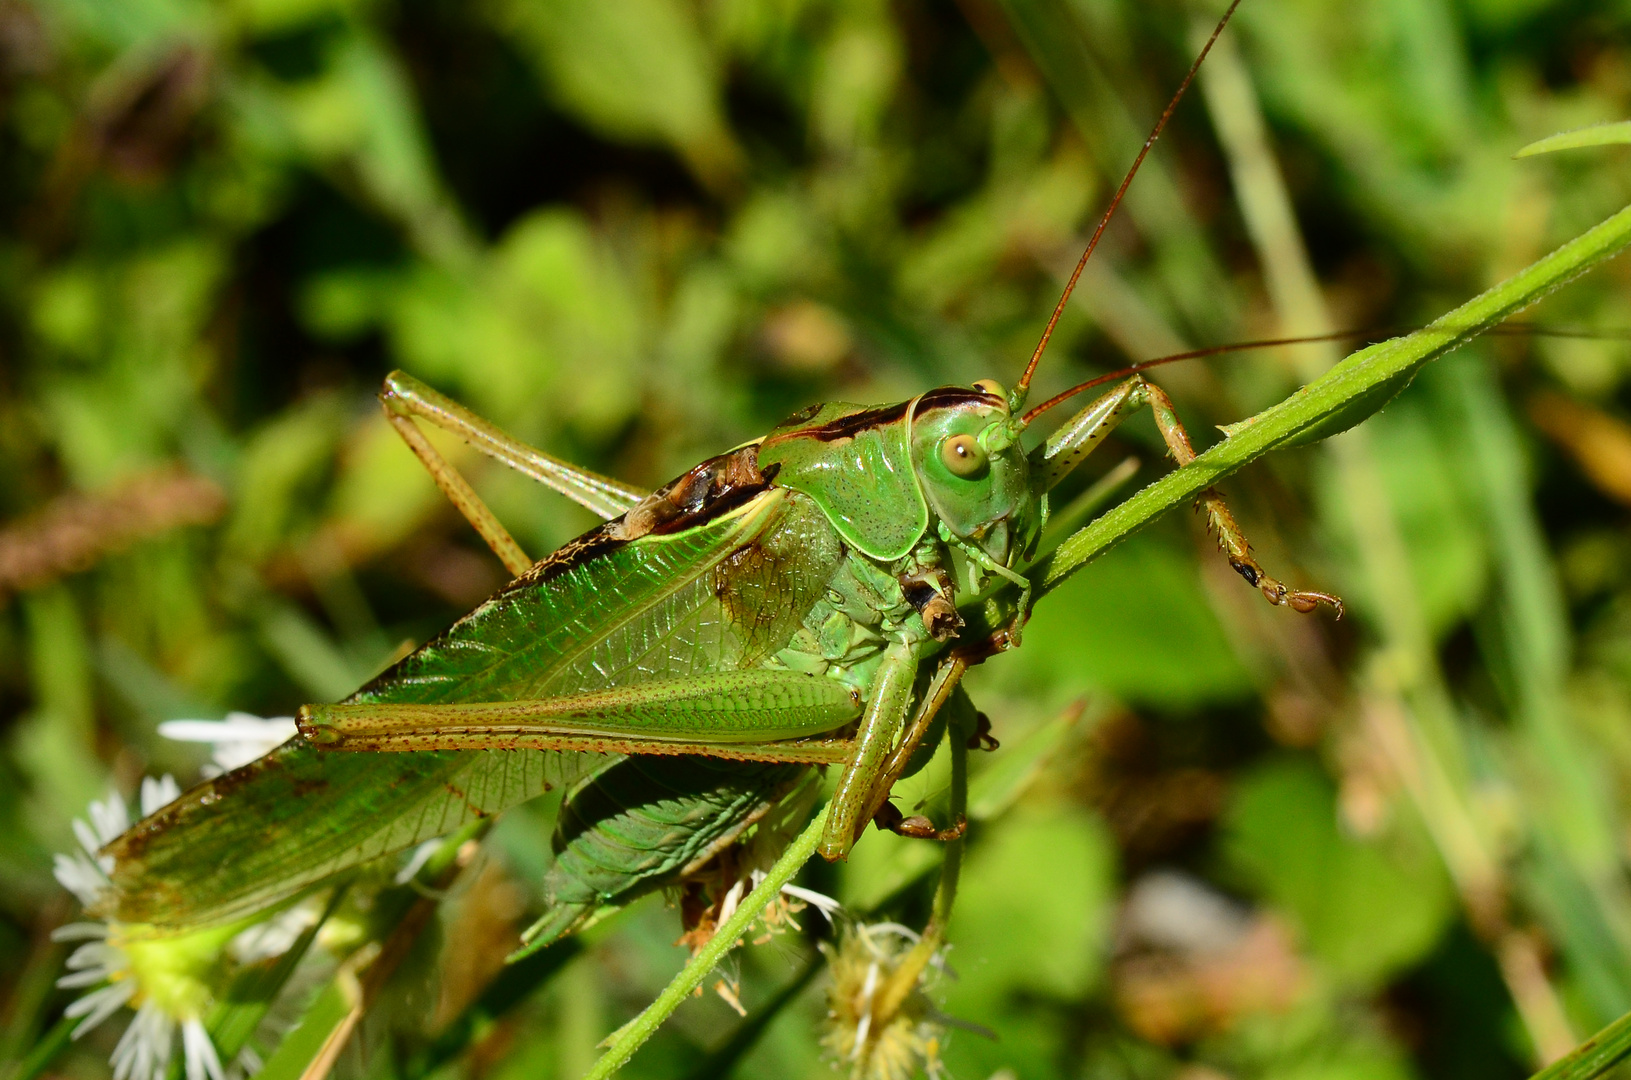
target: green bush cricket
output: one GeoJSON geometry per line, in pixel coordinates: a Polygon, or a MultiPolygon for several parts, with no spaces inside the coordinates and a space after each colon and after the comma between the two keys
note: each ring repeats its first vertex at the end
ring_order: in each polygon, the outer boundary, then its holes
{"type": "MultiPolygon", "coordinates": [[[[989,379],[876,408],[833,402],[800,411],[760,439],[703,462],[652,494],[577,468],[520,443],[408,375],[393,372],[380,394],[388,419],[515,578],[502,591],[341,703],[300,709],[301,735],[258,762],[201,785],[114,841],[112,917],[164,930],[243,918],[356,864],[408,848],[566,783],[578,785],[561,816],[577,824],[570,840],[558,830],[547,912],[524,939],[537,948],[643,891],[681,880],[731,843],[818,764],[841,768],[819,852],[842,859],[869,820],[911,836],[959,836],[964,824],[901,818],[886,799],[948,700],[968,708],[957,683],[968,666],[1018,643],[1033,591],[1021,570],[1036,554],[1052,489],[1132,411],[1146,405],[1180,467],[1196,456],[1168,396],[1136,372],[1079,411],[1033,451],[1022,447],[1022,433],[1075,390],[1025,411],[1031,379],[1061,312],[1119,200],[1195,72],[1192,67],[1099,224],[1023,375],[1010,390],[989,379]],[[535,564],[416,425],[428,422],[589,508],[607,521],[535,564]]],[[[1215,489],[1198,500],[1232,567],[1273,602],[1306,612],[1337,598],[1289,588],[1264,572],[1215,489]]]]}
{"type": "MultiPolygon", "coordinates": [[[[913,746],[900,740],[908,727],[920,735],[969,662],[1017,641],[1029,584],[1013,569],[1032,554],[1046,518],[1046,493],[1133,409],[1148,404],[1179,460],[1193,454],[1165,393],[1136,374],[1077,414],[1035,452],[1022,449],[1024,388],[946,387],[881,409],[828,403],[791,419],[757,442],[702,463],[648,497],[512,442],[409,376],[396,373],[382,394],[391,416],[449,494],[518,576],[502,592],[342,703],[301,709],[303,736],[258,762],[195,789],[112,845],[121,920],[164,926],[237,918],[356,862],[418,843],[579,775],[549,752],[691,755],[782,765],[840,764],[844,768],[821,853],[839,859],[880,807],[913,746]],[[413,416],[437,422],[588,505],[624,506],[622,514],[530,567],[492,515],[413,426],[413,416]],[[980,584],[1006,585],[1012,619],[991,640],[963,642],[953,570],[960,564],[980,584]],[[914,702],[918,672],[931,663],[939,673],[933,692],[914,702]],[[217,874],[218,858],[236,863],[237,873],[217,874]],[[388,757],[346,751],[413,751],[388,757]]],[[[1274,601],[1307,610],[1334,597],[1288,589],[1261,570],[1219,496],[1208,492],[1202,503],[1234,566],[1274,601]]]]}

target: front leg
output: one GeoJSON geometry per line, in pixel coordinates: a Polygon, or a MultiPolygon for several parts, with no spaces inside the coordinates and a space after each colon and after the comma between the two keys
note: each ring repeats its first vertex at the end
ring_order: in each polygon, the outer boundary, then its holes
{"type": "Polygon", "coordinates": [[[887,649],[873,681],[872,691],[856,737],[854,754],[839,780],[818,851],[825,858],[832,861],[846,857],[858,831],[874,808],[873,797],[882,774],[884,760],[901,732],[911,705],[918,664],[918,644],[907,640],[895,640],[887,649]]]}
{"type": "MultiPolygon", "coordinates": [[[[1220,494],[1214,487],[1201,492],[1197,507],[1206,514],[1209,532],[1214,532],[1231,568],[1256,587],[1271,604],[1289,606],[1298,612],[1310,613],[1322,603],[1332,607],[1340,620],[1344,603],[1336,596],[1322,592],[1292,589],[1269,575],[1251,554],[1249,543],[1220,494]]],[[[1158,429],[1180,467],[1189,464],[1196,456],[1186,431],[1178,418],[1170,397],[1156,385],[1145,382],[1145,389],[1158,429]]]]}
{"type": "Polygon", "coordinates": [[[950,653],[939,664],[918,708],[917,714],[874,781],[862,821],[870,819],[881,828],[906,835],[920,835],[897,827],[913,820],[902,818],[899,812],[887,801],[894,785],[906,774],[941,710],[959,689],[960,680],[967,670],[967,660],[955,653],[950,653]]]}
{"type": "MultiPolygon", "coordinates": [[[[1050,490],[1134,410],[1148,404],[1164,442],[1180,467],[1190,464],[1197,455],[1167,393],[1140,375],[1133,375],[1069,418],[1032,456],[1033,473],[1042,491],[1050,490]]],[[[1292,589],[1269,575],[1251,554],[1249,543],[1217,489],[1203,491],[1197,505],[1206,515],[1209,532],[1214,532],[1232,569],[1261,591],[1271,604],[1288,606],[1300,612],[1310,612],[1322,604],[1332,607],[1340,618],[1343,608],[1340,598],[1327,593],[1292,589]]]]}

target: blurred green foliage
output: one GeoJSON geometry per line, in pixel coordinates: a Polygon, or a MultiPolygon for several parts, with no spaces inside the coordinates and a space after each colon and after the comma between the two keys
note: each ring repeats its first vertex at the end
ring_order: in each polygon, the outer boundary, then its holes
{"type": "MultiPolygon", "coordinates": [[[[74,915],[49,870],[90,798],[164,771],[195,779],[201,755],[155,735],[156,722],[333,699],[485,597],[502,575],[380,418],[370,395],[386,371],[401,366],[550,452],[652,486],[814,400],[895,401],[936,383],[1016,377],[1088,227],[1216,13],[1169,0],[617,0],[2,0],[0,26],[0,1055],[21,1055],[68,1003],[50,930],[74,915]]],[[[1224,568],[1192,521],[1171,520],[1097,562],[1036,613],[1023,647],[970,679],[1006,748],[976,763],[974,830],[942,1003],[998,1038],[954,1030],[943,1054],[956,1077],[1514,1077],[1631,1008],[1631,519],[1631,356],[1611,339],[1501,337],[1432,366],[1377,420],[1332,445],[1273,457],[1228,487],[1265,563],[1291,581],[1343,593],[1352,616],[1338,624],[1265,608],[1224,568]],[[1074,725],[1051,720],[1084,693],[1093,705],[1074,725]]],[[[1631,116],[1631,6],[1570,0],[1248,0],[1112,226],[1038,378],[1044,392],[1133,359],[1245,338],[1419,323],[1579,232],[1631,198],[1623,147],[1510,160],[1517,148],[1559,130],[1631,116]]],[[[573,1077],[680,965],[675,914],[652,900],[589,933],[582,952],[465,1034],[436,1076],[573,1077]]],[[[444,907],[441,961],[427,948],[339,1068],[344,1075],[407,1076],[434,1036],[482,995],[543,872],[549,810],[527,806],[494,833],[492,871],[444,907]]],[[[1277,400],[1338,354],[1307,347],[1224,357],[1162,375],[1197,435],[1277,400]]],[[[921,925],[933,850],[870,834],[849,865],[808,875],[861,910],[921,925]]],[[[530,553],[542,554],[591,524],[583,511],[449,447],[530,553]]],[[[822,1076],[820,979],[772,1015],[737,1075],[822,1076]]],[[[729,1040],[740,1020],[712,994],[684,1007],[625,1075],[683,1076],[729,1040]]],[[[1536,322],[1622,334],[1631,324],[1631,270],[1614,264],[1548,300],[1536,322]]],[[[736,954],[744,1005],[755,1010],[810,962],[823,925],[811,911],[800,934],[736,954]]],[[[1164,469],[1154,429],[1138,419],[1083,470],[1096,476],[1130,454],[1164,469]]],[[[61,1074],[101,1077],[116,1027],[74,1045],[61,1074]]],[[[903,805],[944,798],[943,768],[903,786],[903,805]]]]}

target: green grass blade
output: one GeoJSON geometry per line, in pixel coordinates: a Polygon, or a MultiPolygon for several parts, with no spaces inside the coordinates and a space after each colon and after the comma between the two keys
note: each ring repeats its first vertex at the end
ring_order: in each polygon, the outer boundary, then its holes
{"type": "Polygon", "coordinates": [[[1419,368],[1533,303],[1631,244],[1631,210],[1630,206],[1423,329],[1358,351],[1282,402],[1230,428],[1229,438],[1117,505],[1070,538],[1028,572],[1039,597],[1056,588],[1081,567],[1167,511],[1193,499],[1209,487],[1271,450],[1314,441],[1345,431],[1380,409],[1409,382],[1419,368]]]}
{"type": "Polygon", "coordinates": [[[333,1041],[344,1037],[355,1023],[354,1017],[361,1003],[362,991],[354,976],[348,973],[326,984],[309,1006],[298,1025],[285,1036],[258,1076],[264,1080],[301,1080],[333,1041]]]}
{"type": "Polygon", "coordinates": [[[1514,154],[1516,158],[1529,157],[1561,150],[1616,144],[1631,143],[1631,121],[1620,121],[1599,124],[1563,132],[1528,144],[1514,154]]]}
{"type": "Polygon", "coordinates": [[[1530,1080],[1589,1080],[1603,1074],[1631,1054],[1631,1014],[1627,1014],[1604,1028],[1563,1058],[1532,1076],[1530,1080]]]}
{"type": "Polygon", "coordinates": [[[70,1044],[72,1031],[78,1022],[77,1018],[63,1017],[42,1037],[22,1060],[6,1074],[6,1080],[32,1080],[46,1073],[56,1059],[70,1044]]]}
{"type": "Polygon", "coordinates": [[[311,1000],[297,1026],[285,1036],[257,1076],[261,1080],[296,1080],[325,1076],[378,993],[434,915],[437,901],[431,898],[448,890],[467,862],[460,852],[468,841],[479,840],[490,826],[490,818],[469,824],[444,839],[441,848],[428,859],[412,882],[385,890],[374,899],[373,916],[379,929],[374,939],[360,946],[311,1000]]]}
{"type": "Polygon", "coordinates": [[[339,905],[347,890],[347,884],[343,883],[336,887],[319,918],[301,934],[287,951],[275,958],[243,972],[237,977],[225,998],[214,1010],[208,1021],[208,1030],[222,1060],[229,1062],[237,1057],[262,1022],[315,941],[322,928],[339,905]]]}

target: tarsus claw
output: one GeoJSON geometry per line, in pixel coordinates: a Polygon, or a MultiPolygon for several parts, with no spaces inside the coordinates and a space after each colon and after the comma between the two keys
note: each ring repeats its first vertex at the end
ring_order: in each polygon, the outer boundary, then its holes
{"type": "Polygon", "coordinates": [[[1345,611],[1343,601],[1335,595],[1313,591],[1290,590],[1277,582],[1265,578],[1260,586],[1269,602],[1278,606],[1283,604],[1300,613],[1310,613],[1316,610],[1320,604],[1326,604],[1334,610],[1336,619],[1340,620],[1345,611]]]}
{"type": "Polygon", "coordinates": [[[950,828],[937,829],[927,817],[920,815],[905,817],[893,803],[885,801],[872,819],[879,830],[889,831],[908,838],[929,839],[945,842],[961,838],[967,830],[967,819],[961,814],[950,828]]]}

